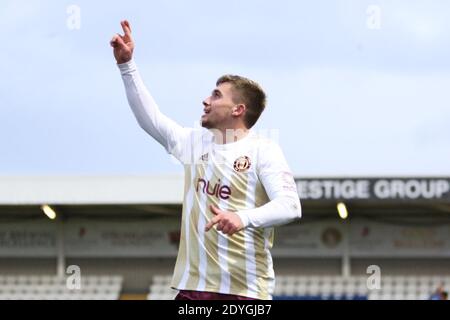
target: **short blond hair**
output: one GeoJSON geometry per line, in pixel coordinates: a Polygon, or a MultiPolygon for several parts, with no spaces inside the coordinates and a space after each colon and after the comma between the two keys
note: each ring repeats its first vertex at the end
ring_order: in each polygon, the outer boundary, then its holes
{"type": "Polygon", "coordinates": [[[236,75],[224,75],[219,78],[216,83],[216,87],[223,83],[230,83],[232,86],[236,94],[232,96],[235,103],[241,103],[245,104],[247,108],[244,119],[246,125],[248,129],[254,126],[257,121],[265,108],[266,102],[266,95],[260,85],[254,81],[244,77],[236,75]]]}

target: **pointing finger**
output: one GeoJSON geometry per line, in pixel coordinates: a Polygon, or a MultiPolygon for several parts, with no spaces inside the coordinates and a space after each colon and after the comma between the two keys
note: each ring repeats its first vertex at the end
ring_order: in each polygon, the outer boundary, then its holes
{"type": "Polygon", "coordinates": [[[121,25],[123,30],[125,34],[125,36],[131,36],[131,29],[128,21],[126,20],[125,20],[121,22],[121,25]]]}
{"type": "Polygon", "coordinates": [[[221,220],[220,218],[216,216],[216,217],[213,218],[205,227],[205,232],[209,231],[211,228],[221,220]]]}
{"type": "Polygon", "coordinates": [[[222,211],[213,205],[210,205],[210,208],[213,214],[217,215],[222,213],[222,211]]]}

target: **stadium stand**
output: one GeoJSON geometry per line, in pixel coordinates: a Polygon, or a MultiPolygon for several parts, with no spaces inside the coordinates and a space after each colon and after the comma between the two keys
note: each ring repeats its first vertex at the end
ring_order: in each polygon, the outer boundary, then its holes
{"type": "MultiPolygon", "coordinates": [[[[442,283],[446,289],[450,288],[450,276],[382,276],[380,289],[368,289],[366,276],[353,276],[349,277],[333,276],[293,276],[281,275],[277,277],[274,295],[274,300],[425,300],[429,299],[431,293],[442,283]]],[[[171,277],[166,275],[155,275],[149,289],[147,300],[170,300],[174,298],[177,292],[170,288],[170,283],[171,277]]]]}
{"type": "MultiPolygon", "coordinates": [[[[170,288],[170,274],[176,262],[179,242],[184,179],[178,176],[159,175],[144,177],[0,177],[0,299],[173,299],[177,292],[170,288]],[[71,266],[79,267],[84,280],[81,290],[70,290],[53,276],[71,266]],[[96,275],[119,275],[124,279],[118,287],[110,286],[106,289],[96,275]],[[43,208],[44,204],[52,207],[57,216],[55,220],[49,219],[43,208]]],[[[445,291],[450,292],[449,226],[450,222],[450,177],[362,177],[320,178],[297,178],[304,216],[301,221],[277,228],[273,252],[274,268],[277,274],[274,299],[365,299],[374,300],[397,299],[439,299],[439,286],[443,281],[445,291]],[[345,201],[350,213],[347,219],[342,220],[337,211],[336,204],[352,184],[355,188],[360,184],[369,187],[369,199],[350,196],[345,201]],[[380,268],[381,288],[368,290],[367,283],[371,265],[380,268]],[[321,195],[318,199],[315,193],[319,185],[321,195]],[[417,191],[421,196],[409,197],[417,191]],[[335,190],[329,194],[329,185],[335,190]]]]}
{"type": "Polygon", "coordinates": [[[62,278],[54,276],[37,276],[29,275],[25,276],[19,275],[20,276],[0,276],[0,300],[118,300],[121,292],[123,277],[115,275],[109,276],[100,275],[82,276],[80,289],[69,289],[67,282],[67,278],[62,278]]]}
{"type": "Polygon", "coordinates": [[[147,300],[173,300],[178,292],[170,288],[170,284],[172,277],[169,275],[155,275],[152,280],[152,282],[149,288],[149,292],[147,296],[147,300]]]}

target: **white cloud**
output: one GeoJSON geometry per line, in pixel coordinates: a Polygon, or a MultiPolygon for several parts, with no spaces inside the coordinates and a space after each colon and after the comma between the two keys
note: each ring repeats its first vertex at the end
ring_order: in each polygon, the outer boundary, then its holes
{"type": "Polygon", "coordinates": [[[325,173],[334,174],[338,173],[347,174],[352,172],[365,173],[411,173],[449,172],[447,152],[441,146],[450,144],[450,135],[445,135],[446,130],[442,129],[450,126],[448,112],[450,74],[417,74],[391,73],[365,69],[355,69],[312,67],[304,70],[292,70],[288,73],[280,74],[274,71],[262,77],[270,89],[272,110],[268,109],[269,117],[273,123],[283,126],[282,136],[297,173],[305,172],[313,174],[325,173]],[[447,121],[441,119],[439,129],[435,128],[436,120],[446,116],[447,121]],[[433,167],[423,167],[424,162],[434,162],[433,167]],[[426,148],[427,152],[420,152],[426,148]]]}
{"type": "MultiPolygon", "coordinates": [[[[446,63],[445,51],[436,50],[435,44],[443,45],[444,27],[445,3],[432,1],[422,7],[415,2],[397,1],[380,1],[383,16],[382,29],[377,33],[366,28],[366,2],[344,1],[337,14],[329,9],[322,17],[317,6],[298,4],[299,18],[291,0],[288,8],[273,4],[257,8],[262,14],[255,18],[240,11],[237,25],[221,16],[230,26],[210,15],[204,22],[200,16],[216,8],[204,7],[200,14],[186,5],[177,14],[182,20],[169,20],[157,30],[150,28],[159,24],[143,14],[136,32],[139,42],[136,55],[141,74],[164,112],[186,126],[193,125],[201,113],[201,101],[211,91],[218,76],[227,73],[236,73],[258,80],[267,91],[270,103],[260,123],[260,128],[281,129],[281,142],[293,170],[299,175],[413,173],[449,172],[450,118],[448,110],[450,76],[441,65],[446,63]],[[189,37],[182,41],[177,40],[186,22],[189,37]],[[239,34],[238,29],[248,23],[253,26],[239,34]],[[424,57],[434,65],[415,63],[424,57]],[[357,53],[355,44],[359,41],[365,49],[357,53]],[[275,27],[265,22],[271,16],[275,27]],[[168,35],[172,35],[171,42],[163,42],[168,35]],[[407,34],[411,35],[406,42],[401,39],[407,34]],[[407,68],[396,68],[403,63],[407,68]],[[277,8],[275,14],[269,10],[277,8]]],[[[115,158],[115,167],[125,172],[130,165],[126,152],[120,152],[118,144],[134,150],[155,150],[160,147],[144,138],[131,146],[128,139],[134,139],[138,128],[127,105],[120,78],[108,45],[109,33],[116,31],[117,25],[110,21],[97,22],[96,13],[118,16],[123,13],[110,5],[105,9],[99,4],[83,5],[84,22],[81,31],[69,32],[65,26],[65,6],[44,1],[1,1],[0,19],[8,32],[8,47],[0,53],[7,76],[0,85],[0,118],[9,119],[0,130],[1,141],[15,156],[17,147],[21,145],[21,158],[29,160],[27,170],[33,170],[33,153],[38,146],[40,150],[58,150],[58,156],[67,157],[48,164],[47,170],[64,165],[65,160],[74,164],[70,169],[77,170],[78,156],[88,152],[92,158],[103,156],[95,145],[104,145],[103,158],[115,158]],[[48,119],[45,130],[36,119],[48,119]],[[110,134],[117,125],[127,132],[114,131],[116,136],[110,134]],[[80,142],[80,136],[91,144],[80,142]],[[8,137],[20,128],[13,138],[8,137]]],[[[162,11],[161,21],[175,8],[181,8],[174,2],[162,11]]],[[[167,157],[162,157],[152,168],[157,171],[164,167],[167,157]]],[[[149,166],[139,163],[133,170],[147,170],[149,166]]],[[[89,170],[92,159],[83,161],[84,170],[89,170]]],[[[15,166],[12,162],[2,165],[4,171],[15,166]]],[[[156,15],[158,5],[152,5],[152,14],[156,15]]]]}
{"type": "Polygon", "coordinates": [[[22,24],[31,20],[36,20],[42,11],[42,5],[41,1],[24,1],[6,0],[2,0],[0,7],[0,21],[2,21],[2,27],[3,31],[14,30],[20,24],[22,24]]]}

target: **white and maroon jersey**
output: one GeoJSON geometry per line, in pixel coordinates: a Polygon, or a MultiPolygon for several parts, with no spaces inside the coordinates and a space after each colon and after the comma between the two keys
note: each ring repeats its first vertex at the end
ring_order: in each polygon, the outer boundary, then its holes
{"type": "Polygon", "coordinates": [[[178,256],[172,281],[172,287],[179,290],[205,291],[239,295],[260,299],[271,299],[275,283],[272,259],[270,251],[273,243],[273,226],[286,223],[301,217],[301,208],[296,187],[292,173],[279,146],[274,142],[251,133],[236,142],[224,144],[216,144],[211,133],[204,129],[184,128],[162,114],[141,80],[134,61],[119,65],[130,105],[141,127],[166,148],[167,151],[183,163],[185,170],[185,181],[181,233],[178,256]],[[245,228],[231,236],[226,235],[213,228],[205,233],[205,226],[214,216],[210,209],[211,204],[221,209],[235,212],[240,216],[245,228]]]}

